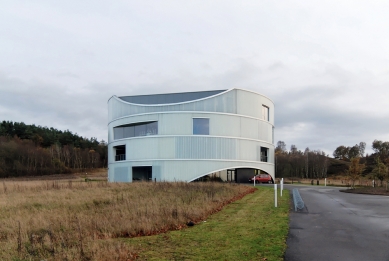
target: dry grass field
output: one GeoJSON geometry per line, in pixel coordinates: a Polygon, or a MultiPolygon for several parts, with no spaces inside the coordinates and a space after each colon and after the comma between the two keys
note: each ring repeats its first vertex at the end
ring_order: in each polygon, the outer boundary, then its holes
{"type": "Polygon", "coordinates": [[[100,168],[96,169],[86,170],[82,172],[77,172],[69,174],[56,174],[40,176],[32,176],[16,177],[12,177],[0,180],[2,181],[9,182],[22,182],[28,181],[26,184],[28,183],[29,185],[30,181],[66,181],[70,180],[75,181],[85,181],[85,178],[94,180],[95,181],[106,181],[108,173],[107,174],[107,169],[103,168],[100,168]]]}
{"type": "Polygon", "coordinates": [[[119,240],[113,239],[123,237],[133,237],[156,234],[170,230],[178,230],[184,227],[190,221],[195,223],[218,211],[225,205],[253,191],[250,187],[231,184],[209,183],[109,183],[105,181],[92,181],[86,182],[82,176],[77,178],[56,180],[8,180],[0,181],[0,260],[134,260],[138,256],[137,250],[125,245],[119,240]]]}

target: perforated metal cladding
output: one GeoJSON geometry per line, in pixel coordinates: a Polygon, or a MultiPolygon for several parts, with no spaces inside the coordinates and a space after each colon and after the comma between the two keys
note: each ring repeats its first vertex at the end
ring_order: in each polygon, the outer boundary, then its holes
{"type": "Polygon", "coordinates": [[[237,156],[237,141],[234,139],[229,139],[214,137],[175,137],[175,144],[176,158],[179,159],[235,159],[237,156]]]}
{"type": "Polygon", "coordinates": [[[227,90],[217,90],[213,91],[206,91],[194,92],[174,93],[160,94],[146,95],[126,96],[118,97],[123,100],[131,103],[142,104],[161,104],[176,103],[196,100],[204,98],[218,94],[227,90]]]}
{"type": "Polygon", "coordinates": [[[166,105],[156,106],[147,106],[135,105],[122,102],[113,98],[109,100],[108,107],[109,105],[109,121],[122,117],[132,115],[146,113],[159,112],[182,111],[200,111],[213,112],[232,113],[236,113],[236,90],[232,90],[234,91],[227,92],[222,95],[216,96],[215,97],[202,100],[179,104],[166,105]]]}

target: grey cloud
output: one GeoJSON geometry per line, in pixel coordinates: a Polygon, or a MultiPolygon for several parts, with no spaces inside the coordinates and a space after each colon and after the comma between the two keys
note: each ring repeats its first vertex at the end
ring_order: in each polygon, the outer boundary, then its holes
{"type": "MultiPolygon", "coordinates": [[[[297,90],[291,90],[280,96],[275,97],[276,109],[276,132],[277,138],[291,144],[299,144],[303,147],[306,146],[312,149],[319,149],[324,150],[328,153],[333,151],[337,146],[342,145],[350,146],[362,141],[370,144],[374,139],[378,139],[388,134],[389,126],[388,113],[374,114],[356,110],[352,113],[352,109],[348,108],[343,110],[333,107],[329,101],[340,96],[349,97],[350,93],[346,90],[338,90],[338,88],[320,86],[322,87],[308,87],[297,90]],[[293,133],[299,124],[308,126],[308,130],[303,130],[299,133],[293,133]]],[[[367,151],[371,151],[369,146],[367,151]]]]}
{"type": "Polygon", "coordinates": [[[71,78],[80,79],[80,76],[76,74],[69,72],[60,72],[62,73],[58,73],[54,74],[54,76],[67,78],[71,78]]]}
{"type": "Polygon", "coordinates": [[[112,96],[221,89],[236,87],[254,90],[267,96],[275,102],[276,140],[284,140],[288,145],[295,144],[301,149],[308,147],[332,152],[340,143],[349,146],[363,140],[368,144],[375,138],[389,140],[388,125],[389,112],[387,108],[388,88],[388,54],[382,51],[389,43],[386,33],[388,5],[333,1],[316,3],[303,0],[300,4],[250,1],[243,6],[229,0],[221,5],[207,1],[168,4],[154,2],[119,1],[112,3],[106,1],[78,3],[71,1],[61,3],[40,1],[22,4],[16,0],[2,4],[0,11],[0,106],[0,119],[20,121],[70,130],[88,137],[107,138],[107,100],[112,96]],[[338,12],[333,12],[333,4],[337,4],[338,12]]]}
{"type": "Polygon", "coordinates": [[[278,61],[279,62],[276,62],[269,66],[268,69],[270,71],[274,71],[284,68],[285,66],[282,62],[278,61]]]}
{"type": "Polygon", "coordinates": [[[46,84],[34,84],[26,83],[16,79],[12,79],[2,76],[0,79],[1,92],[0,99],[0,108],[6,108],[12,113],[9,115],[1,115],[2,120],[22,121],[28,124],[33,124],[64,129],[68,129],[81,135],[89,137],[96,136],[100,139],[106,139],[105,127],[107,122],[107,112],[106,103],[108,99],[109,88],[94,87],[92,92],[87,95],[80,95],[71,91],[66,87],[60,85],[46,84]]]}

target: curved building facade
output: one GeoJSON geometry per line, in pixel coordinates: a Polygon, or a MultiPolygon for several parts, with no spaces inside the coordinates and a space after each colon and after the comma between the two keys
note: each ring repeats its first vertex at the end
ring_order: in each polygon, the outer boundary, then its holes
{"type": "Polygon", "coordinates": [[[108,152],[109,156],[108,169],[108,179],[112,182],[131,182],[137,180],[174,181],[185,181],[189,182],[212,173],[229,170],[231,175],[230,179],[239,180],[239,174],[243,180],[243,173],[252,173],[242,170],[255,170],[255,173],[264,172],[270,174],[274,179],[274,103],[268,98],[258,93],[246,90],[234,88],[227,90],[131,96],[118,97],[113,95],[108,102],[109,119],[108,124],[108,152]]]}

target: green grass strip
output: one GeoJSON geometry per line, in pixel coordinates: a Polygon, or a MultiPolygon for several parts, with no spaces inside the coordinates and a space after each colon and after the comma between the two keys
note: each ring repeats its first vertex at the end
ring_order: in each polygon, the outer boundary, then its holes
{"type": "Polygon", "coordinates": [[[242,199],[228,205],[221,211],[211,216],[207,221],[189,228],[184,229],[154,236],[125,239],[125,242],[137,249],[140,256],[138,260],[252,260],[283,260],[284,253],[286,249],[286,240],[288,232],[289,215],[289,192],[285,190],[282,197],[278,196],[278,208],[274,208],[274,192],[273,188],[263,187],[259,187],[255,193],[247,195],[242,199]]]}

